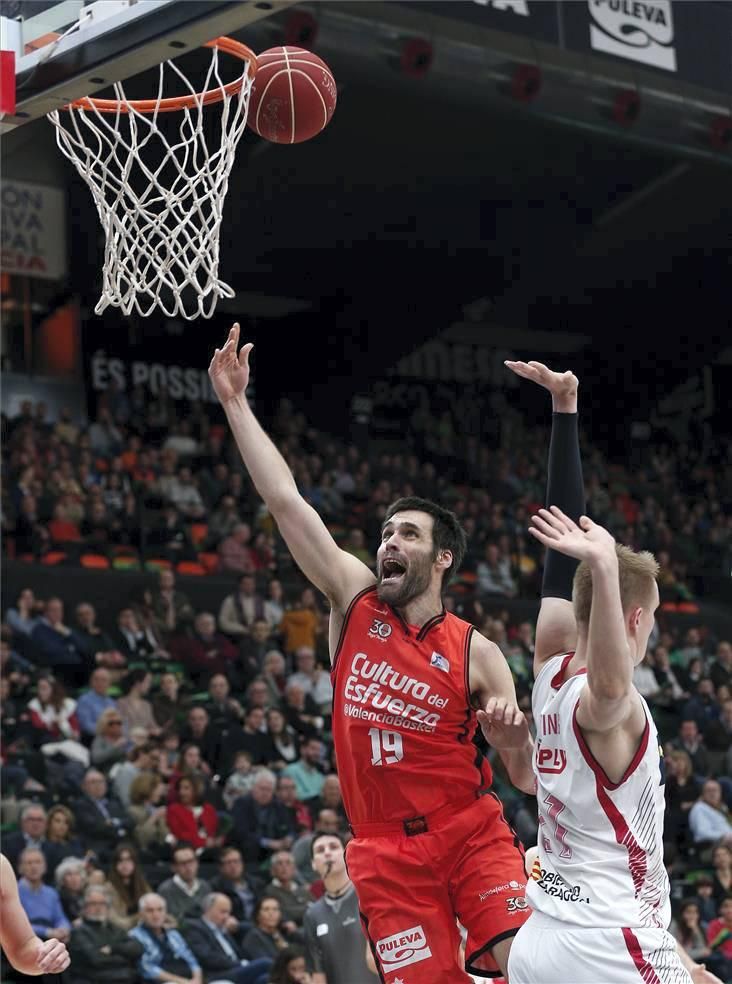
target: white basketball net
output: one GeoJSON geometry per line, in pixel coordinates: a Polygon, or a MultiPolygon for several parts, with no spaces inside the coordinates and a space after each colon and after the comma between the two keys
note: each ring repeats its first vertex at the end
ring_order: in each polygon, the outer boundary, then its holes
{"type": "Polygon", "coordinates": [[[49,113],[61,151],[75,166],[91,190],[106,239],[102,294],[94,310],[98,315],[109,305],[119,307],[126,316],[135,311],[146,317],[157,308],[170,317],[212,317],[219,297],[233,298],[235,291],[219,278],[219,243],[223,206],[237,145],[245,129],[252,81],[243,62],[242,86],[237,92],[227,93],[219,72],[219,50],[211,48],[211,62],[202,91],[214,89],[221,92],[221,101],[205,106],[198,95],[195,106],[170,113],[158,112],[169,71],[173,71],[186,87],[186,94],[196,95],[196,90],[172,60],[160,65],[155,111],[144,115],[132,106],[121,83],[114,84],[115,98],[129,110],[103,114],[99,109],[65,109],[49,113]]]}

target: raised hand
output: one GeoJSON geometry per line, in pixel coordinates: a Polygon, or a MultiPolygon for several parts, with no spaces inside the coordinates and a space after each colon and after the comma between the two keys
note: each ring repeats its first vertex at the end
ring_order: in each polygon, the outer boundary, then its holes
{"type": "Polygon", "coordinates": [[[515,705],[503,698],[491,697],[484,708],[477,711],[478,722],[487,741],[496,749],[523,748],[529,740],[529,726],[523,711],[515,705]]]}
{"type": "Polygon", "coordinates": [[[615,540],[606,529],[596,524],[586,516],[580,517],[578,526],[556,506],[551,506],[549,510],[541,509],[531,519],[533,524],[529,529],[529,533],[546,547],[553,549],[576,559],[591,561],[603,555],[615,555],[615,540]]]}
{"type": "Polygon", "coordinates": [[[238,351],[240,328],[239,324],[235,323],[230,330],[227,340],[222,349],[216,349],[208,370],[213,387],[221,403],[224,404],[238,396],[243,395],[249,382],[249,355],[253,347],[253,343],[247,343],[238,351]]]}
{"type": "Polygon", "coordinates": [[[578,378],[569,370],[562,373],[551,370],[545,365],[536,361],[527,362],[506,360],[505,365],[516,374],[522,377],[534,382],[548,390],[552,394],[553,408],[556,412],[565,413],[575,413],[577,409],[578,378]]]}

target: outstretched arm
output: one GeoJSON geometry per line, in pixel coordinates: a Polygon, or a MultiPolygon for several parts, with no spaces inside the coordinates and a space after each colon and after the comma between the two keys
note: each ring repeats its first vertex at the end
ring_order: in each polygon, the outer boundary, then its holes
{"type": "Polygon", "coordinates": [[[682,963],[689,973],[694,984],[722,984],[722,982],[716,975],[709,971],[703,963],[696,963],[689,955],[681,944],[677,940],[677,950],[682,963]]]}
{"type": "MultiPolygon", "coordinates": [[[[585,511],[584,488],[579,444],[577,406],[578,379],[570,372],[558,373],[539,362],[506,361],[507,367],[517,374],[547,389],[552,397],[552,429],[548,460],[546,505],[554,504],[576,522],[585,511]]],[[[577,629],[572,604],[572,587],[577,561],[550,548],[546,554],[542,588],[542,599],[537,625],[534,670],[536,676],[545,661],[555,655],[573,650],[577,640],[577,629]]]]}
{"type": "Polygon", "coordinates": [[[299,493],[293,476],[283,457],[259,424],[246,399],[246,389],[249,379],[249,357],[252,347],[251,342],[238,350],[239,324],[232,327],[224,347],[215,351],[209,370],[211,381],[225,412],[243,460],[255,486],[273,516],[294,559],[308,579],[327,595],[333,605],[341,612],[345,610],[356,593],[375,582],[374,574],[359,560],[338,547],[320,517],[299,493]]]}
{"type": "Polygon", "coordinates": [[[582,515],[578,525],[553,505],[550,510],[542,509],[532,520],[531,534],[545,546],[588,564],[592,574],[592,597],[586,650],[587,680],[577,710],[577,721],[583,729],[605,733],[622,724],[634,715],[641,728],[645,723],[645,714],[633,685],[633,661],[626,635],[624,617],[620,594],[619,568],[614,539],[608,531],[582,515]]]}
{"type": "Polygon", "coordinates": [[[42,941],[34,932],[19,899],[16,878],[11,866],[5,856],[0,854],[0,944],[12,966],[21,973],[33,976],[39,976],[43,974],[59,974],[69,966],[69,956],[65,944],[54,938],[42,941]]]}

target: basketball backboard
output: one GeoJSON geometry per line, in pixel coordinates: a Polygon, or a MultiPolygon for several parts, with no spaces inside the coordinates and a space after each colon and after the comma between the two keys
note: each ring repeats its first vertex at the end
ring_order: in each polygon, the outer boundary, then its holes
{"type": "Polygon", "coordinates": [[[0,125],[0,133],[37,118],[74,100],[107,88],[111,83],[132,77],[170,58],[196,48],[216,37],[236,31],[294,5],[295,0],[93,0],[0,0],[2,31],[0,49],[14,51],[16,64],[16,107],[14,115],[6,115],[0,125]]]}

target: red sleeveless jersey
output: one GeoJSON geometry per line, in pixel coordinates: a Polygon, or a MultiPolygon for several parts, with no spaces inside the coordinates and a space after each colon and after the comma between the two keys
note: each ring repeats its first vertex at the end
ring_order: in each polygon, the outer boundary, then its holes
{"type": "Polygon", "coordinates": [[[333,733],[344,806],[351,824],[398,821],[422,816],[475,795],[492,781],[490,766],[472,742],[477,725],[469,693],[469,650],[473,626],[447,611],[429,620],[421,629],[408,625],[394,609],[379,600],[374,585],[355,597],[346,613],[331,672],[333,687],[333,733]]]}

